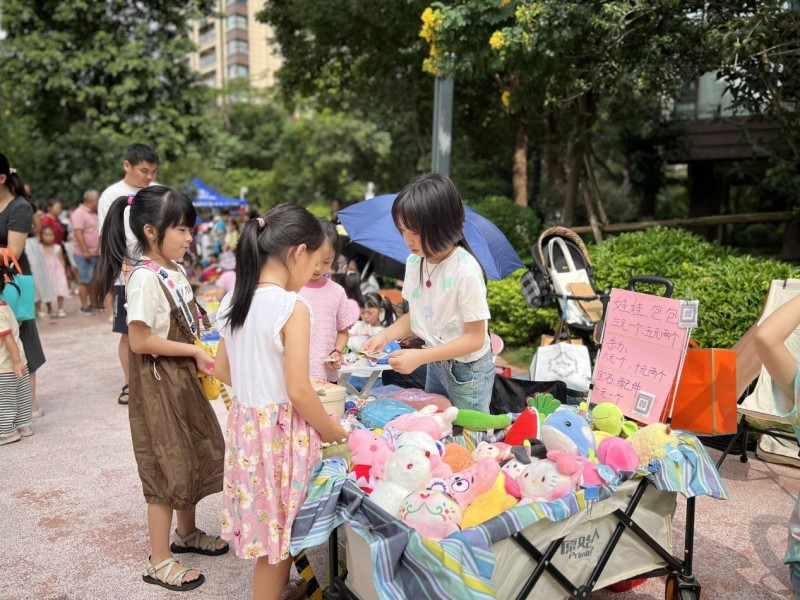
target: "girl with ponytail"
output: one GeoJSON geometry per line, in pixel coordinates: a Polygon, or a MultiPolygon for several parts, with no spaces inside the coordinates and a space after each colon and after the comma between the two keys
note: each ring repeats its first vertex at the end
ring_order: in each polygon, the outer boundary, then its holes
{"type": "Polygon", "coordinates": [[[311,472],[321,456],[321,442],[343,441],[347,436],[337,417],[329,417],[309,380],[309,354],[311,314],[308,304],[298,293],[319,267],[325,237],[320,221],[300,206],[283,204],[243,225],[236,249],[236,282],[234,290],[223,298],[218,313],[220,337],[215,366],[215,376],[235,390],[235,398],[227,419],[222,533],[239,557],[257,559],[253,575],[253,598],[279,598],[287,584],[292,558],[288,552],[293,522],[306,496],[311,472]]]}
{"type": "Polygon", "coordinates": [[[162,186],[149,186],[132,195],[119,197],[111,204],[102,230],[100,259],[94,281],[97,302],[100,306],[125,265],[132,267],[126,285],[130,388],[128,408],[133,447],[147,507],[150,554],[142,574],[144,582],[176,591],[191,590],[201,585],[206,578],[198,570],[183,567],[171,553],[193,553],[216,557],[227,552],[229,546],[217,536],[209,535],[198,529],[195,520],[196,505],[203,498],[222,490],[224,441],[218,420],[206,397],[198,377],[198,371],[213,372],[214,359],[195,343],[199,326],[197,309],[191,286],[180,264],[189,247],[196,216],[194,207],[186,195],[162,186]],[[136,241],[136,248],[129,247],[126,240],[126,220],[136,241]],[[173,511],[177,511],[177,526],[170,539],[173,511]]]}

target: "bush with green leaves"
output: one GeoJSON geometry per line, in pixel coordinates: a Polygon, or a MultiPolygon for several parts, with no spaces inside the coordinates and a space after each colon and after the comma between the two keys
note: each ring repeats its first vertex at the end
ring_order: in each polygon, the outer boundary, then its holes
{"type": "Polygon", "coordinates": [[[539,217],[531,208],[518,205],[508,198],[500,196],[489,196],[467,202],[474,210],[492,222],[502,231],[524,262],[530,257],[530,246],[536,242],[541,229],[541,223],[539,217]]]}
{"type": "Polygon", "coordinates": [[[519,279],[524,272],[521,268],[501,281],[488,281],[488,302],[491,315],[490,326],[491,331],[501,337],[506,345],[514,347],[530,345],[538,345],[539,336],[544,333],[552,332],[557,324],[558,316],[556,308],[534,309],[528,307],[520,291],[519,279]]]}
{"type": "Polygon", "coordinates": [[[599,246],[590,246],[589,250],[593,265],[595,285],[599,289],[626,288],[629,279],[634,276],[660,276],[670,279],[674,284],[673,297],[700,300],[699,325],[691,334],[704,347],[730,348],[760,316],[771,280],[800,276],[800,270],[791,264],[736,254],[732,249],[707,242],[685,230],[657,227],[646,231],[623,234],[609,239],[599,246]]]}

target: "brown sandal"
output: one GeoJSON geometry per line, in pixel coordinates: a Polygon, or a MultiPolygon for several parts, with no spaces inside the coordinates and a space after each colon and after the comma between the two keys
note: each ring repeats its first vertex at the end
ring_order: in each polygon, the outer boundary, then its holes
{"type": "Polygon", "coordinates": [[[143,580],[147,583],[157,585],[173,591],[186,591],[194,589],[198,587],[204,583],[205,579],[204,575],[200,574],[198,578],[184,583],[183,578],[189,571],[195,570],[190,568],[182,568],[173,574],[172,572],[178,562],[175,558],[169,557],[157,565],[152,565],[149,557],[142,575],[143,580]],[[157,576],[157,572],[163,568],[165,570],[161,576],[157,576]]]}
{"type": "Polygon", "coordinates": [[[221,548],[215,547],[220,536],[211,536],[198,529],[184,537],[180,536],[176,529],[173,534],[173,541],[170,546],[171,553],[195,553],[210,556],[217,556],[225,554],[230,550],[228,544],[221,548]],[[205,541],[202,540],[205,535],[205,541]]]}

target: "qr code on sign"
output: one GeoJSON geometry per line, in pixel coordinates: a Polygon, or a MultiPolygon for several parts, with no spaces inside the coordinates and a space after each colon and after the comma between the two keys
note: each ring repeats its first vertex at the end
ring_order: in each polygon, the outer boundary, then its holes
{"type": "Polygon", "coordinates": [[[644,418],[648,418],[655,402],[655,395],[650,393],[639,390],[637,393],[633,409],[633,413],[644,418]]]}

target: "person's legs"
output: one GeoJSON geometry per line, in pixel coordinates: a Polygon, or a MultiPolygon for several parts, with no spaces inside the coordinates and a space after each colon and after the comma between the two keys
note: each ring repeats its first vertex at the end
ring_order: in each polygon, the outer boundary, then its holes
{"type": "Polygon", "coordinates": [[[31,375],[27,374],[22,379],[16,379],[15,385],[16,389],[17,407],[16,426],[18,430],[25,438],[33,434],[32,419],[32,396],[31,375]]]}
{"type": "Polygon", "coordinates": [[[12,373],[0,373],[0,437],[15,432],[18,421],[18,412],[19,404],[17,398],[16,374],[12,373]]]}
{"type": "Polygon", "coordinates": [[[129,381],[129,346],[127,320],[127,313],[125,305],[125,285],[115,285],[114,289],[113,318],[112,331],[120,334],[120,338],[118,348],[118,356],[124,377],[124,384],[123,389],[118,399],[119,404],[128,404],[128,398],[127,388],[129,381]]]}
{"type": "Polygon", "coordinates": [[[253,574],[253,600],[280,600],[284,588],[288,582],[290,569],[292,564],[292,557],[274,564],[269,563],[268,557],[262,556],[257,559],[255,568],[253,574]]]}
{"type": "Polygon", "coordinates": [[[488,414],[494,381],[495,371],[491,353],[487,352],[483,357],[472,362],[464,363],[457,361],[450,361],[450,369],[441,374],[447,385],[447,395],[453,404],[459,408],[475,410],[488,414]]]}
{"type": "Polygon", "coordinates": [[[91,265],[91,260],[85,257],[76,254],[75,258],[78,271],[78,287],[82,313],[86,313],[91,312],[92,303],[89,295],[90,293],[89,285],[93,276],[91,265]]]}
{"type": "Polygon", "coordinates": [[[39,413],[40,409],[38,403],[36,393],[36,373],[34,372],[29,374],[30,382],[31,397],[31,401],[32,409],[33,413],[39,413]]]}
{"type": "MultiPolygon", "coordinates": [[[[151,550],[150,565],[157,565],[172,556],[169,548],[173,511],[171,507],[165,505],[149,503],[147,507],[148,530],[151,550]]],[[[196,570],[191,570],[183,576],[182,582],[192,581],[200,577],[200,572],[196,570]]],[[[183,566],[179,564],[173,567],[173,573],[183,566]]],[[[162,571],[169,567],[165,567],[155,575],[163,575],[162,571]]]]}
{"type": "Polygon", "coordinates": [[[449,361],[439,361],[427,364],[426,380],[424,388],[426,392],[440,394],[449,398],[445,382],[444,371],[449,368],[449,361]]]}

